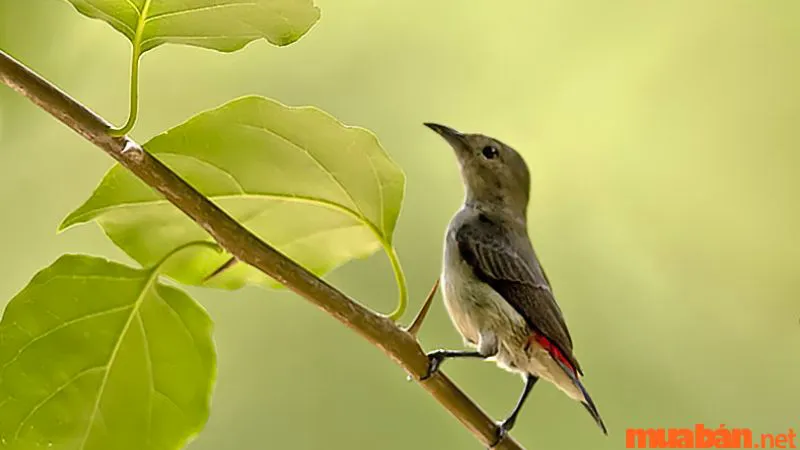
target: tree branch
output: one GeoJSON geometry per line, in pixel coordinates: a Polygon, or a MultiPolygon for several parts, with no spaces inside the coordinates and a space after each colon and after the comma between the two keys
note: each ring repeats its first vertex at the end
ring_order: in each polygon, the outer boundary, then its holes
{"type": "MultiPolygon", "coordinates": [[[[187,183],[169,168],[148,153],[138,144],[125,136],[113,137],[109,134],[113,129],[110,124],[29,69],[0,50],[0,81],[22,94],[92,143],[103,150],[204,228],[221,246],[241,261],[255,267],[331,315],[379,348],[412,376],[443,406],[449,411],[472,433],[487,446],[494,441],[497,430],[495,423],[448,378],[440,372],[427,380],[420,382],[428,367],[428,359],[414,337],[388,319],[370,311],[293,261],[251,233],[234,219],[187,183]]],[[[521,446],[507,436],[496,448],[503,450],[522,450],[521,446]]]]}
{"type": "Polygon", "coordinates": [[[437,278],[424,302],[416,316],[410,325],[406,328],[406,332],[416,339],[432,304],[432,302],[440,283],[440,279],[437,278]]]}

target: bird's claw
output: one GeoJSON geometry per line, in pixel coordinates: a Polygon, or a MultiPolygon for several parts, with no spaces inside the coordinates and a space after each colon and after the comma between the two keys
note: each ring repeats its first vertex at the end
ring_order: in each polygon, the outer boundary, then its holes
{"type": "Polygon", "coordinates": [[[428,379],[436,373],[439,369],[439,367],[444,359],[445,355],[441,350],[437,350],[427,354],[429,362],[428,368],[426,374],[420,378],[420,381],[424,381],[428,379]]]}
{"type": "Polygon", "coordinates": [[[514,423],[507,420],[505,421],[497,423],[497,432],[495,440],[490,446],[489,449],[493,449],[499,445],[508,434],[514,423]]]}

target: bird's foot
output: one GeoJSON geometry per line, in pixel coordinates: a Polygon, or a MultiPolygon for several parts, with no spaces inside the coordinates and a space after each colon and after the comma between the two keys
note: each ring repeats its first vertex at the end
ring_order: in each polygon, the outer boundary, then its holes
{"type": "Polygon", "coordinates": [[[490,445],[489,449],[493,449],[499,445],[502,441],[508,434],[514,424],[514,418],[509,418],[504,421],[497,423],[497,433],[494,442],[490,445]]]}
{"type": "Polygon", "coordinates": [[[446,356],[446,352],[442,350],[438,350],[428,353],[427,355],[429,362],[428,368],[426,374],[420,378],[420,382],[428,379],[432,376],[438,371],[441,364],[444,360],[446,356]]]}

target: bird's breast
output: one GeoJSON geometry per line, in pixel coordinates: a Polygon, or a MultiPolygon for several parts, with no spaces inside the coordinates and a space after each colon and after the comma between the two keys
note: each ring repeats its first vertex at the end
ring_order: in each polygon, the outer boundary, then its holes
{"type": "Polygon", "coordinates": [[[453,260],[446,250],[445,255],[445,262],[442,273],[441,281],[444,303],[449,316],[455,327],[468,343],[477,345],[480,333],[478,316],[480,307],[480,292],[474,281],[469,278],[469,274],[464,273],[458,265],[459,261],[453,260]]]}

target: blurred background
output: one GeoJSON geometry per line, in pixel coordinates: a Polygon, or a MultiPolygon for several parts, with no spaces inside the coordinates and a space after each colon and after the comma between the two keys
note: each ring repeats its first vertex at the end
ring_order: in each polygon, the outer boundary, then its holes
{"type": "MultiPolygon", "coordinates": [[[[777,433],[800,427],[800,275],[800,147],[800,3],[793,1],[754,2],[729,0],[651,2],[521,1],[512,2],[317,0],[323,18],[305,38],[282,50],[257,41],[234,55],[178,46],[164,46],[144,56],[141,77],[141,117],[133,135],[141,141],[198,113],[245,94],[261,94],[291,105],[316,105],[348,124],[371,128],[407,175],[407,195],[395,238],[416,309],[439,272],[443,230],[463,198],[456,162],[446,143],[420,123],[430,120],[497,137],[522,151],[534,175],[529,229],[567,319],[589,388],[611,432],[605,439],[582,408],[547,383],[537,386],[513,433],[528,449],[620,449],[628,427],[728,426],[777,433]]],[[[277,448],[316,449],[481,449],[465,429],[378,350],[294,294],[251,288],[231,293],[191,289],[216,321],[219,373],[210,421],[190,450],[277,448]]],[[[0,86],[0,250],[0,307],[28,282],[33,274],[65,252],[86,252],[129,262],[92,224],[55,235],[58,222],[88,196],[112,160],[11,90],[0,86]]],[[[81,16],[62,0],[0,1],[0,46],[112,121],[121,125],[126,115],[130,43],[104,23],[81,16]]],[[[523,382],[488,363],[453,361],[444,370],[494,418],[504,418],[515,403],[523,382]]],[[[388,312],[396,297],[391,270],[383,254],[335,270],[327,279],[374,309],[388,312]]],[[[462,345],[438,298],[420,338],[427,349],[462,345]]]]}

